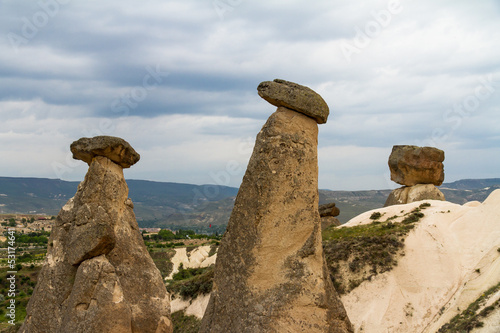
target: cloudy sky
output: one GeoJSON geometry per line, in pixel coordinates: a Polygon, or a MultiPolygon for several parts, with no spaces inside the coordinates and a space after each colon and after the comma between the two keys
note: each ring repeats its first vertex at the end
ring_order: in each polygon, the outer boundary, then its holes
{"type": "Polygon", "coordinates": [[[319,186],[334,190],[383,189],[397,186],[389,180],[387,161],[393,145],[406,144],[437,147],[445,151],[445,180],[500,177],[500,2],[496,0],[475,2],[464,0],[341,1],[337,0],[295,1],[203,0],[87,1],[65,0],[0,0],[0,155],[0,176],[60,178],[66,180],[82,180],[86,170],[84,162],[72,160],[69,147],[72,141],[84,136],[111,135],[125,138],[141,155],[141,162],[124,172],[127,178],[190,183],[239,186],[257,133],[275,108],[257,96],[256,87],[260,82],[280,78],[309,86],[323,96],[331,111],[328,123],[320,126],[319,143],[319,186]]]}

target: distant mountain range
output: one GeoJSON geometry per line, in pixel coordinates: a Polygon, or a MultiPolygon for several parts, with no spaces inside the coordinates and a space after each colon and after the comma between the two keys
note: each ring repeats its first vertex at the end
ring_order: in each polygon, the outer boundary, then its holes
{"type": "MultiPolygon", "coordinates": [[[[212,231],[223,232],[230,215],[238,188],[214,185],[197,185],[166,182],[157,182],[141,180],[127,180],[129,188],[129,195],[134,203],[136,216],[141,227],[159,227],[176,229],[183,228],[190,228],[200,232],[212,231]]],[[[0,213],[24,213],[56,215],[62,206],[75,194],[79,182],[69,182],[56,179],[0,177],[0,213]]],[[[347,191],[340,191],[320,190],[320,203],[335,202],[341,213],[338,219],[343,223],[365,211],[382,207],[391,190],[347,191]]],[[[466,202],[475,200],[482,201],[494,190],[500,188],[500,178],[492,179],[468,179],[443,184],[439,189],[445,194],[447,201],[462,204],[466,202]]]]}

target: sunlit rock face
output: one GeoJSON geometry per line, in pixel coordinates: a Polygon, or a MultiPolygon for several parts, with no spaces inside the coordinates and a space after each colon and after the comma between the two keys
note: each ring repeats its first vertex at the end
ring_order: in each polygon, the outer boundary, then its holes
{"type": "MultiPolygon", "coordinates": [[[[170,317],[170,298],[163,283],[160,273],[154,264],[143,242],[133,210],[133,203],[128,197],[128,187],[124,178],[122,164],[130,166],[140,157],[123,139],[112,138],[113,147],[103,146],[101,136],[99,142],[101,151],[95,150],[90,159],[88,154],[83,158],[89,165],[89,169],[75,196],[62,208],[55,222],[49,241],[47,256],[28,306],[26,321],[19,331],[25,333],[110,332],[131,333],[135,332],[168,333],[173,332],[170,317]],[[114,161],[109,158],[110,153],[114,161]],[[115,147],[128,147],[123,149],[115,147]]],[[[85,139],[90,146],[96,146],[92,139],[85,139]]]]}
{"type": "MultiPolygon", "coordinates": [[[[318,121],[311,116],[288,108],[280,105],[276,112],[272,114],[258,135],[252,156],[238,194],[228,227],[220,246],[215,269],[214,288],[202,324],[201,332],[352,332],[351,324],[332,284],[324,260],[322,247],[320,217],[318,209],[318,172],[317,153],[318,121]]],[[[299,85],[288,83],[286,88],[301,89],[299,85]]],[[[287,90],[292,97],[301,93],[287,90]]]]}

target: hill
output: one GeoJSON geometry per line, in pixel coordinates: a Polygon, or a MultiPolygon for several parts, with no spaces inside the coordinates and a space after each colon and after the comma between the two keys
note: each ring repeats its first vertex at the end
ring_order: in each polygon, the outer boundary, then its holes
{"type": "MultiPolygon", "coordinates": [[[[320,204],[330,202],[335,202],[341,213],[338,218],[343,223],[345,223],[354,217],[366,211],[382,207],[390,194],[391,190],[350,191],[338,191],[320,190],[320,204]]],[[[461,180],[450,183],[444,183],[440,188],[444,195],[447,201],[461,205],[470,201],[483,201],[495,190],[500,188],[500,178],[489,179],[461,180]]]]}
{"type": "Polygon", "coordinates": [[[441,186],[441,189],[448,189],[465,190],[469,190],[484,189],[488,187],[497,186],[500,184],[500,178],[491,178],[489,179],[468,179],[460,180],[450,183],[446,183],[441,186]]]}
{"type": "MultiPolygon", "coordinates": [[[[127,180],[129,187],[129,196],[134,202],[137,219],[141,227],[190,228],[198,232],[223,232],[228,221],[238,188],[213,185],[197,185],[168,182],[159,182],[140,180],[127,180]]],[[[69,182],[56,179],[0,177],[0,213],[32,213],[52,215],[56,215],[60,209],[75,193],[79,182],[69,182]]],[[[383,206],[391,190],[343,191],[319,190],[320,203],[335,202],[341,213],[338,218],[343,223],[366,211],[383,206]]],[[[461,180],[455,182],[443,184],[440,188],[448,201],[458,204],[463,204],[469,201],[482,201],[494,190],[500,188],[500,178],[489,179],[461,180]]]]}
{"type": "MultiPolygon", "coordinates": [[[[202,231],[223,232],[227,223],[238,188],[214,185],[197,185],[168,182],[159,182],[140,180],[127,180],[129,188],[129,195],[134,203],[134,208],[140,227],[189,228],[194,229],[198,232],[202,231]],[[209,228],[210,223],[214,226],[209,228]]],[[[62,207],[76,192],[79,182],[72,182],[55,179],[0,177],[0,213],[24,213],[56,215],[62,207]]]]}

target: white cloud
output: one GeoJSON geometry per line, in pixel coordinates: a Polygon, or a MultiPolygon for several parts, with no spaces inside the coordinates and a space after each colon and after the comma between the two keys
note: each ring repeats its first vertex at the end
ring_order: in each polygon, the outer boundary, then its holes
{"type": "MultiPolygon", "coordinates": [[[[338,189],[386,188],[387,156],[393,144],[432,144],[447,151],[447,177],[460,177],[461,162],[470,179],[496,175],[500,162],[491,157],[499,143],[500,53],[497,43],[500,37],[499,4],[495,1],[482,1],[481,6],[469,1],[400,1],[402,10],[390,16],[390,21],[347,61],[341,49],[343,43],[355,44],[357,31],[378,23],[376,16],[388,9],[389,1],[339,1],[321,0],[309,3],[301,1],[234,2],[233,9],[220,16],[210,2],[152,0],[139,5],[132,1],[72,2],[60,7],[57,13],[15,52],[7,38],[0,39],[3,52],[0,56],[0,154],[8,157],[0,168],[0,175],[54,177],[53,161],[68,166],[69,143],[83,136],[105,134],[121,136],[141,152],[142,160],[125,173],[136,178],[204,183],[213,182],[209,172],[224,171],[228,161],[234,159],[245,166],[250,154],[239,154],[237,148],[242,141],[255,136],[274,108],[257,96],[256,87],[260,81],[282,78],[309,86],[321,94],[330,106],[331,114],[328,124],[320,126],[320,186],[338,189]],[[493,76],[493,92],[471,112],[454,111],[454,104],[468,102],[483,78],[493,76]],[[130,95],[142,87],[149,67],[170,73],[138,100],[130,100],[130,95]],[[130,104],[125,112],[113,112],[113,103],[128,96],[130,104]],[[475,168],[470,166],[470,154],[478,161],[491,161],[475,168]],[[29,162],[36,156],[36,166],[29,162]]],[[[37,3],[7,2],[1,14],[0,27],[4,37],[9,33],[23,34],[23,25],[42,9],[37,3]]],[[[82,167],[64,169],[63,179],[79,179],[85,171],[84,163],[82,167]]],[[[237,186],[241,175],[231,177],[231,185],[237,186]]]]}

